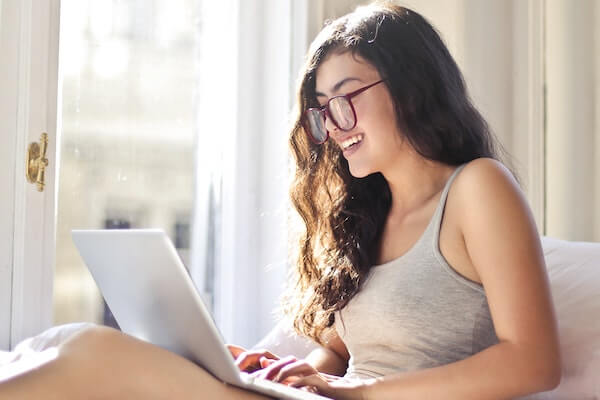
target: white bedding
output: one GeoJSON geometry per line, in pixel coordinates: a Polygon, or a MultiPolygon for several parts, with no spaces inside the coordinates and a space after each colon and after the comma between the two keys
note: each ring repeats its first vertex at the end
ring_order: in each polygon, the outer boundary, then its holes
{"type": "Polygon", "coordinates": [[[12,352],[8,352],[0,351],[0,382],[8,379],[21,373],[40,366],[56,357],[57,353],[57,347],[69,337],[75,333],[91,325],[87,323],[74,323],[51,328],[34,337],[25,340],[18,344],[12,352]]]}

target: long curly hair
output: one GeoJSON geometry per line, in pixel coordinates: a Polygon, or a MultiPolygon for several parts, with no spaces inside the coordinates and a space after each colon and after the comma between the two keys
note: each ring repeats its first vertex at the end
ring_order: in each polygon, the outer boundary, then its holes
{"type": "Polygon", "coordinates": [[[389,3],[381,2],[358,8],[353,12],[327,24],[311,45],[299,81],[296,116],[290,135],[289,144],[295,160],[295,174],[290,193],[292,203],[304,224],[299,234],[292,279],[284,304],[284,311],[293,318],[295,331],[322,344],[335,319],[335,312],[342,309],[358,291],[376,261],[379,241],[391,204],[391,193],[385,178],[379,172],[360,179],[350,175],[348,164],[337,145],[331,141],[316,146],[308,138],[300,120],[305,109],[318,106],[315,93],[316,70],[328,55],[349,52],[361,57],[376,68],[392,96],[400,132],[422,157],[449,165],[459,165],[480,157],[498,158],[496,142],[485,121],[470,101],[461,72],[436,30],[420,15],[412,10],[389,3]]]}

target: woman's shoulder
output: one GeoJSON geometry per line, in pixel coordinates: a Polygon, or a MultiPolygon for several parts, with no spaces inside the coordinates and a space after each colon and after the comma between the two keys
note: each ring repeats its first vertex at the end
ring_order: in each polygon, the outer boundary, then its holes
{"type": "Polygon", "coordinates": [[[452,184],[452,192],[453,202],[457,205],[456,210],[460,210],[461,216],[460,220],[466,223],[471,220],[476,219],[481,220],[482,216],[495,216],[496,221],[513,217],[517,209],[527,212],[528,208],[527,202],[520,188],[519,184],[509,169],[500,161],[490,158],[479,158],[466,163],[452,184]]]}
{"type": "Polygon", "coordinates": [[[463,184],[472,184],[483,185],[506,180],[512,181],[516,184],[517,183],[512,173],[501,161],[492,158],[482,157],[473,160],[465,164],[459,175],[461,181],[466,182],[463,184]]]}
{"type": "Polygon", "coordinates": [[[501,162],[495,159],[489,158],[477,158],[465,164],[453,183],[453,192],[455,192],[455,196],[464,197],[470,199],[486,194],[502,192],[507,190],[510,192],[520,192],[520,186],[510,170],[501,162]]]}

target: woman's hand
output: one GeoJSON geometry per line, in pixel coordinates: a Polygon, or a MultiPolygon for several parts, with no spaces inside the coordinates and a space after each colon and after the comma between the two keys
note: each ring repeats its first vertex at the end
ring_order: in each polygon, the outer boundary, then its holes
{"type": "Polygon", "coordinates": [[[228,348],[234,359],[236,364],[241,371],[248,372],[254,372],[263,369],[281,358],[266,350],[247,350],[239,346],[233,345],[227,345],[228,348]]]}
{"type": "Polygon", "coordinates": [[[320,373],[314,367],[304,360],[299,360],[292,356],[277,360],[269,360],[267,365],[260,370],[253,373],[254,376],[286,384],[290,386],[300,388],[326,396],[337,399],[362,400],[365,383],[361,381],[350,381],[337,376],[320,373]]]}

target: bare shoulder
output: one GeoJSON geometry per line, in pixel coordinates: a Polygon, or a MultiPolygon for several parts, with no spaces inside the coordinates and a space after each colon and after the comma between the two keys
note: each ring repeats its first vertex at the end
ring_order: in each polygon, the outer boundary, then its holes
{"type": "Polygon", "coordinates": [[[496,188],[500,189],[504,186],[509,186],[520,191],[518,183],[508,168],[498,160],[487,158],[479,158],[467,163],[456,179],[456,186],[465,190],[469,190],[469,194],[473,194],[472,190],[478,187],[482,190],[492,190],[496,188]]]}
{"type": "Polygon", "coordinates": [[[489,158],[479,158],[468,163],[458,175],[453,185],[453,195],[460,206],[460,221],[467,223],[472,220],[490,219],[494,216],[501,219],[508,218],[522,218],[527,214],[527,220],[531,218],[529,207],[518,183],[508,168],[499,161],[489,158]]]}
{"type": "Polygon", "coordinates": [[[508,262],[515,266],[533,262],[537,264],[544,263],[541,254],[541,247],[536,225],[528,204],[516,180],[508,168],[498,161],[490,158],[479,158],[468,163],[457,177],[453,187],[453,195],[457,206],[459,228],[465,241],[466,249],[475,268],[483,281],[486,275],[490,276],[487,270],[491,268],[498,268],[508,262]]]}
{"type": "Polygon", "coordinates": [[[444,222],[441,227],[439,247],[442,253],[450,265],[462,275],[475,282],[482,283],[481,271],[489,264],[477,258],[475,253],[479,251],[488,254],[494,242],[488,235],[493,235],[498,232],[496,228],[497,223],[492,220],[506,220],[508,214],[516,209],[527,212],[526,202],[522,197],[519,187],[511,172],[499,161],[489,158],[478,158],[465,165],[452,184],[445,209],[444,222]],[[515,202],[519,205],[514,206],[515,202]]]}

